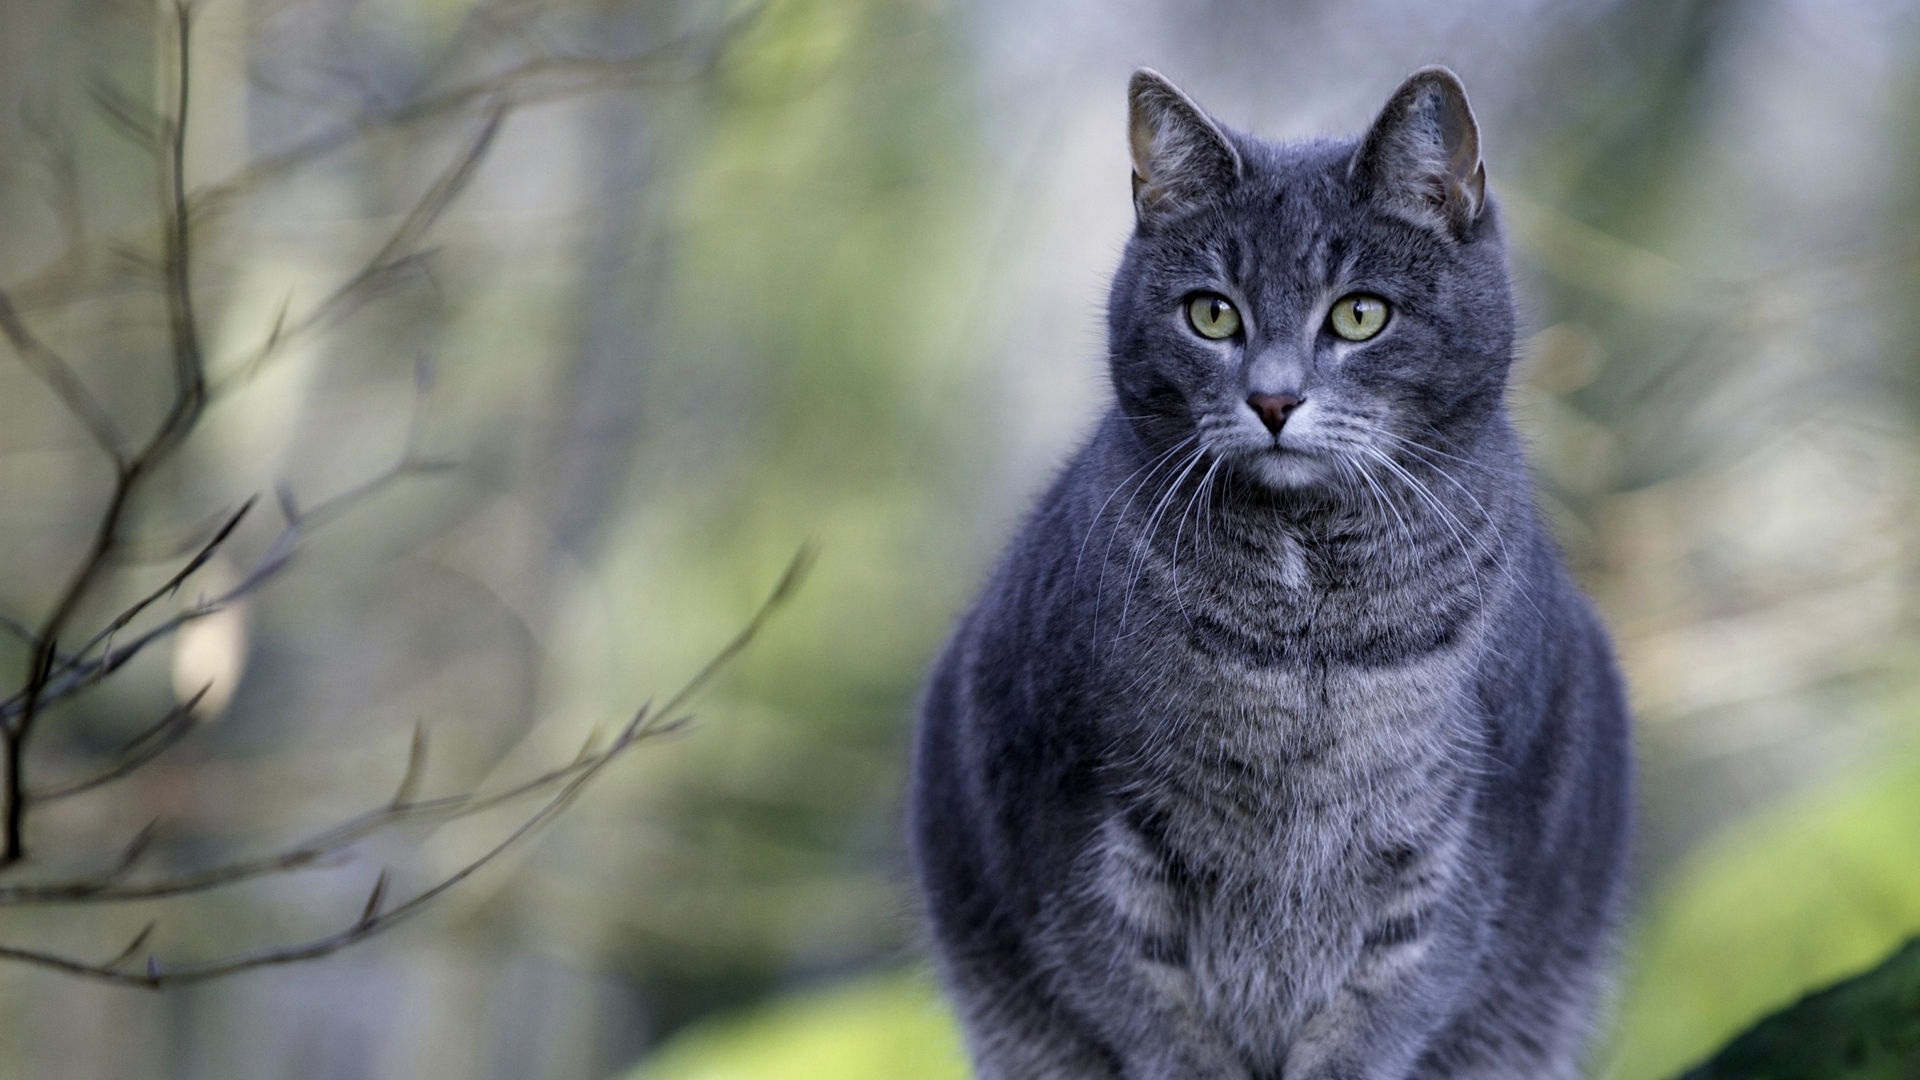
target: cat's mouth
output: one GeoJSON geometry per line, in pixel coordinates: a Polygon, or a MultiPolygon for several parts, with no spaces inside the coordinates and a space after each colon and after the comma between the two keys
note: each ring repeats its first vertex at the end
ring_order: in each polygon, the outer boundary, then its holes
{"type": "Polygon", "coordinates": [[[1282,441],[1276,436],[1272,441],[1237,455],[1251,474],[1264,486],[1277,489],[1294,489],[1324,484],[1333,475],[1333,468],[1325,455],[1312,448],[1282,441]]]}

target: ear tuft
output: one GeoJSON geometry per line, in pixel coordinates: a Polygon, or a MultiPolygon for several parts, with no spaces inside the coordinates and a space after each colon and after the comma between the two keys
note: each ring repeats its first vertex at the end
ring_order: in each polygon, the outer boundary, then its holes
{"type": "Polygon", "coordinates": [[[1478,128],[1459,78],[1445,67],[1433,66],[1413,73],[1394,93],[1366,135],[1350,165],[1349,176],[1365,195],[1398,217],[1461,237],[1480,215],[1485,203],[1485,176],[1480,154],[1478,128]]]}
{"type": "Polygon", "coordinates": [[[1148,68],[1136,70],[1129,83],[1129,142],[1133,165],[1133,189],[1137,218],[1142,222],[1186,212],[1217,197],[1233,186],[1241,176],[1242,164],[1238,151],[1204,111],[1164,76],[1148,68]]]}

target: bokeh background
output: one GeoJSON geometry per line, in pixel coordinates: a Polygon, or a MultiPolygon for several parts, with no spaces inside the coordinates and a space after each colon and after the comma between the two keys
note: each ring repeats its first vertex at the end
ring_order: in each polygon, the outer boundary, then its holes
{"type": "MultiPolygon", "coordinates": [[[[1278,138],[1356,132],[1412,68],[1449,63],[1470,89],[1510,235],[1528,335],[1512,401],[1532,445],[1543,509],[1616,633],[1638,713],[1644,813],[1624,978],[1593,1075],[1659,1080],[1805,989],[1867,966],[1920,926],[1920,506],[1920,6],[1893,0],[1479,0],[976,0],[194,0],[187,182],[204,195],[193,274],[219,396],[193,439],[136,509],[124,590],[177,564],[181,545],[248,496],[283,488],[309,506],[382,472],[409,446],[456,467],[390,484],[316,533],[281,579],[47,719],[36,768],[80,772],[190,688],[214,680],[201,729],[144,773],[36,823],[34,861],[9,879],[102,863],[151,818],[168,868],[270,848],[388,796],[417,721],[432,730],[431,792],[497,785],[567,759],[588,732],[679,686],[747,618],[802,543],[820,553],[802,593],[700,701],[698,725],[623,759],[534,844],[391,934],[322,960],[158,995],[0,965],[0,1076],[155,1078],[754,1078],[960,1075],[952,1039],[924,981],[899,835],[903,757],[918,677],[1025,504],[1102,409],[1104,282],[1132,223],[1123,132],[1125,77],[1142,63],[1169,73],[1226,123],[1278,138]],[[468,183],[378,286],[326,308],[500,109],[505,118],[468,183]],[[248,361],[282,312],[320,312],[262,364],[248,361]]],[[[0,287],[129,428],[154,421],[169,386],[156,258],[154,157],[126,129],[172,87],[169,5],[132,0],[0,2],[0,287]]],[[[504,817],[372,840],[349,862],[166,904],[0,909],[0,940],[110,957],[149,918],[169,962],[325,932],[352,919],[381,865],[422,884],[511,821],[504,817]]],[[[109,488],[107,467],[42,383],[0,356],[0,614],[36,621],[64,580],[109,488]]],[[[240,574],[276,534],[258,513],[208,576],[240,574]]],[[[7,639],[0,671],[22,671],[26,654],[7,639]]]]}

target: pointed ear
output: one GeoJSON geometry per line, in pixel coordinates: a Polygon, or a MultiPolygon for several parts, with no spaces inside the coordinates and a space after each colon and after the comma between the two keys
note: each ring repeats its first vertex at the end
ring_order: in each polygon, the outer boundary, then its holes
{"type": "Polygon", "coordinates": [[[1435,65],[1413,73],[1394,93],[1364,138],[1351,163],[1349,176],[1365,196],[1399,217],[1461,237],[1481,213],[1485,200],[1485,178],[1480,156],[1478,130],[1462,84],[1452,71],[1435,65]]]}
{"type": "Polygon", "coordinates": [[[1129,85],[1129,142],[1133,165],[1132,184],[1137,217],[1141,222],[1186,211],[1222,194],[1236,183],[1242,172],[1241,156],[1217,125],[1191,99],[1158,72],[1143,68],[1134,72],[1129,85]]]}

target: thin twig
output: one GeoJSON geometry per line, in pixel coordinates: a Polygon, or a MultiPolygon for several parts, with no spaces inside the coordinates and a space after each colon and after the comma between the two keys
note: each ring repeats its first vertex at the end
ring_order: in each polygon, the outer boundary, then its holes
{"type": "MultiPolygon", "coordinates": [[[[124,882],[127,859],[124,855],[109,872],[75,879],[0,886],[0,906],[116,902],[157,899],[198,892],[274,874],[320,865],[364,838],[389,828],[443,823],[465,817],[536,794],[567,782],[631,746],[631,740],[614,744],[605,751],[546,772],[499,791],[467,793],[425,800],[389,803],[341,821],[293,845],[257,857],[235,860],[189,873],[143,882],[124,882]]],[[[665,734],[667,724],[648,729],[634,738],[665,734]]],[[[410,758],[409,772],[419,768],[410,758]]]]}
{"type": "Polygon", "coordinates": [[[89,639],[87,651],[76,654],[50,669],[33,699],[24,690],[0,702],[0,721],[22,716],[31,705],[35,711],[60,702],[103,681],[155,643],[167,639],[188,624],[220,612],[259,589],[286,567],[307,535],[403,477],[448,468],[448,463],[404,458],[389,469],[305,511],[287,525],[251,569],[232,587],[215,597],[205,599],[165,619],[124,643],[115,644],[111,634],[102,632],[89,639]],[[94,647],[104,647],[98,658],[88,658],[94,647]]]}
{"type": "Polygon", "coordinates": [[[163,247],[163,264],[166,270],[166,294],[176,382],[174,404],[148,452],[161,457],[191,431],[206,400],[205,376],[191,281],[191,243],[189,197],[185,177],[185,157],[189,115],[191,62],[190,50],[191,10],[186,0],[174,0],[177,54],[176,97],[174,110],[165,129],[169,139],[166,182],[168,198],[163,247]]]}
{"type": "Polygon", "coordinates": [[[23,761],[45,699],[43,693],[56,668],[56,644],[70,620],[97,583],[119,539],[121,524],[135,491],[154,468],[178,448],[197,423],[207,401],[191,292],[190,245],[184,177],[185,138],[189,98],[191,12],[184,0],[174,0],[177,88],[173,115],[166,120],[167,154],[162,170],[166,209],[165,246],[166,288],[175,383],[174,400],[155,433],[132,459],[124,459],[114,450],[117,470],[113,490],[97,523],[92,543],[38,630],[16,712],[8,714],[0,735],[6,754],[5,785],[0,791],[0,867],[11,866],[25,857],[24,826],[28,806],[23,761]]]}
{"type": "Polygon", "coordinates": [[[164,583],[122,611],[75,652],[76,658],[83,657],[129,625],[143,612],[155,602],[176,594],[189,577],[204,566],[228,539],[256,502],[258,497],[249,497],[223,524],[195,555],[164,583]]]}
{"type": "Polygon", "coordinates": [[[133,773],[156,759],[192,732],[194,711],[213,686],[209,683],[187,700],[177,704],[158,721],[132,739],[110,764],[84,778],[44,790],[27,792],[26,799],[29,804],[49,802],[97,789],[133,773]]]}
{"type": "MultiPolygon", "coordinates": [[[[410,918],[522,842],[565,809],[604,768],[638,743],[674,730],[689,718],[676,714],[731,660],[747,647],[799,587],[814,557],[811,545],[796,554],[774,588],[746,624],[658,710],[641,707],[604,751],[584,755],[568,765],[492,795],[471,794],[387,805],[336,826],[317,839],[275,855],[159,882],[118,885],[119,869],[90,882],[0,887],[0,904],[146,899],[197,892],[268,873],[312,864],[376,830],[407,820],[460,818],[558,783],[558,790],[506,836],[483,853],[396,906],[383,907],[390,876],[383,868],[357,918],[343,930],[303,942],[168,968],[150,956],[145,971],[124,971],[125,965],[153,933],[150,926],[111,962],[93,963],[46,950],[0,945],[0,960],[12,960],[110,983],[154,988],[213,979],[252,968],[289,963],[332,953],[410,918]]],[[[409,779],[417,774],[424,751],[424,738],[417,733],[406,772],[409,779]]]]}
{"type": "MultiPolygon", "coordinates": [[[[510,110],[553,98],[651,81],[693,41],[712,42],[695,73],[710,71],[725,44],[760,13],[758,7],[718,27],[627,58],[535,57],[494,76],[358,119],[214,185],[189,192],[185,164],[190,101],[192,8],[189,0],[171,0],[174,86],[166,107],[156,114],[106,83],[94,87],[93,99],[113,124],[156,156],[161,254],[156,262],[128,241],[106,238],[94,246],[120,258],[91,262],[79,223],[69,230],[67,250],[50,268],[10,294],[0,290],[0,332],[109,455],[115,467],[113,487],[95,522],[91,540],[39,625],[0,623],[29,646],[23,686],[0,704],[0,746],[7,756],[0,796],[0,870],[22,863],[27,806],[96,789],[136,772],[193,730],[192,712],[207,690],[176,706],[91,776],[30,792],[22,764],[38,718],[47,708],[112,675],[149,646],[249,595],[285,567],[310,533],[405,475],[446,466],[419,455],[417,412],[398,461],[386,471],[305,511],[284,487],[279,491],[284,529],[238,584],[155,623],[121,643],[115,638],[180,587],[226,544],[253,503],[249,499],[166,583],[136,600],[70,652],[59,645],[126,543],[122,534],[130,509],[154,473],[195,431],[210,396],[194,294],[193,224],[233,197],[379,130],[453,114],[485,99],[495,102],[474,139],[428,188],[365,265],[311,310],[290,321],[291,296],[283,300],[257,356],[241,366],[242,375],[291,337],[335,317],[379,283],[423,259],[420,242],[474,175],[510,110]],[[19,315],[20,296],[60,287],[75,296],[94,287],[76,282],[95,265],[160,282],[165,301],[174,393],[156,429],[131,446],[64,359],[33,334],[19,315]]],[[[813,555],[804,547],[748,624],[657,711],[642,707],[603,750],[595,733],[570,763],[497,791],[417,798],[428,750],[424,727],[417,728],[400,784],[386,803],[275,852],[169,876],[131,880],[156,835],[157,821],[139,830],[109,868],[83,878],[0,886],[0,905],[156,899],[211,889],[275,873],[331,864],[363,837],[385,829],[452,820],[531,796],[550,797],[489,851],[397,905],[389,904],[390,875],[383,869],[355,920],[345,930],[310,941],[166,970],[149,954],[142,972],[129,969],[156,931],[151,923],[111,960],[96,964],[44,950],[0,945],[1,957],[113,982],[152,986],[194,981],[330,953],[409,917],[526,838],[570,803],[593,777],[632,746],[690,722],[680,711],[793,594],[813,555]]],[[[423,361],[415,379],[423,396],[432,374],[423,361]]]]}
{"type": "Polygon", "coordinates": [[[91,437],[109,456],[117,467],[124,466],[123,439],[110,414],[86,388],[68,363],[30,331],[22,320],[14,303],[6,292],[0,290],[0,334],[4,334],[23,364],[54,391],[64,406],[86,429],[91,437]]]}
{"type": "Polygon", "coordinates": [[[521,106],[597,90],[678,80],[656,77],[656,70],[678,58],[692,47],[705,46],[705,54],[680,80],[696,79],[709,73],[726,45],[757,18],[765,5],[757,5],[710,31],[694,31],[633,55],[612,57],[545,56],[532,58],[489,76],[425,96],[384,111],[366,113],[255,163],[233,177],[195,191],[191,201],[195,215],[343,149],[379,131],[414,125],[454,113],[483,100],[505,97],[521,106]],[[553,85],[542,87],[527,86],[545,78],[553,85]]]}
{"type": "MultiPolygon", "coordinates": [[[[189,623],[217,613],[261,587],[287,565],[304,537],[405,476],[431,472],[450,467],[449,463],[421,457],[416,443],[419,429],[418,415],[425,399],[416,399],[414,417],[409,421],[407,441],[394,465],[302,513],[292,493],[283,483],[276,492],[285,521],[284,529],[256,564],[238,583],[216,598],[204,599],[115,648],[112,638],[153,602],[174,592],[221,547],[258,499],[252,496],[233,513],[185,566],[160,587],[118,615],[71,656],[56,655],[37,691],[35,710],[56,703],[101,682],[153,644],[167,638],[189,623]],[[99,658],[89,659],[95,647],[104,649],[99,658]]],[[[0,724],[26,713],[30,702],[25,690],[0,702],[0,724]]],[[[26,632],[29,645],[39,640],[33,631],[26,632]]]]}
{"type": "Polygon", "coordinates": [[[44,147],[48,183],[46,197],[61,230],[65,253],[76,257],[82,249],[87,232],[85,211],[77,159],[71,133],[55,121],[51,107],[42,110],[29,107],[23,108],[23,124],[44,147]]]}
{"type": "Polygon", "coordinates": [[[118,132],[139,148],[151,154],[160,154],[163,144],[161,134],[162,122],[145,103],[138,101],[130,94],[108,81],[102,79],[91,82],[88,89],[89,97],[118,132]]]}
{"type": "Polygon", "coordinates": [[[136,956],[158,927],[158,920],[148,922],[122,951],[102,966],[110,970],[119,968],[136,956]]]}
{"type": "Polygon", "coordinates": [[[504,101],[496,105],[465,149],[418,199],[387,239],[352,276],[300,317],[289,322],[284,300],[264,341],[231,374],[215,385],[216,395],[251,377],[278,348],[323,324],[414,259],[417,243],[466,187],[486,155],[512,106],[504,101]]]}
{"type": "MultiPolygon", "coordinates": [[[[217,213],[221,207],[262,186],[383,131],[405,128],[449,116],[489,99],[506,99],[518,108],[600,90],[691,82],[710,74],[727,46],[757,19],[766,6],[762,2],[708,31],[695,31],[640,52],[620,57],[535,57],[494,74],[379,112],[366,112],[252,165],[228,178],[199,187],[188,196],[189,218],[197,223],[217,213]],[[681,71],[664,70],[690,53],[695,54],[681,71]]],[[[86,250],[73,249],[12,285],[10,291],[24,309],[63,303],[89,292],[75,272],[93,263],[86,250]]],[[[130,135],[144,128],[136,115],[115,116],[107,101],[98,102],[130,135]]],[[[94,244],[105,251],[133,251],[125,242],[103,237],[94,244]]],[[[158,118],[150,122],[153,152],[162,154],[158,118]]],[[[119,100],[108,86],[106,96],[119,100]]]]}

